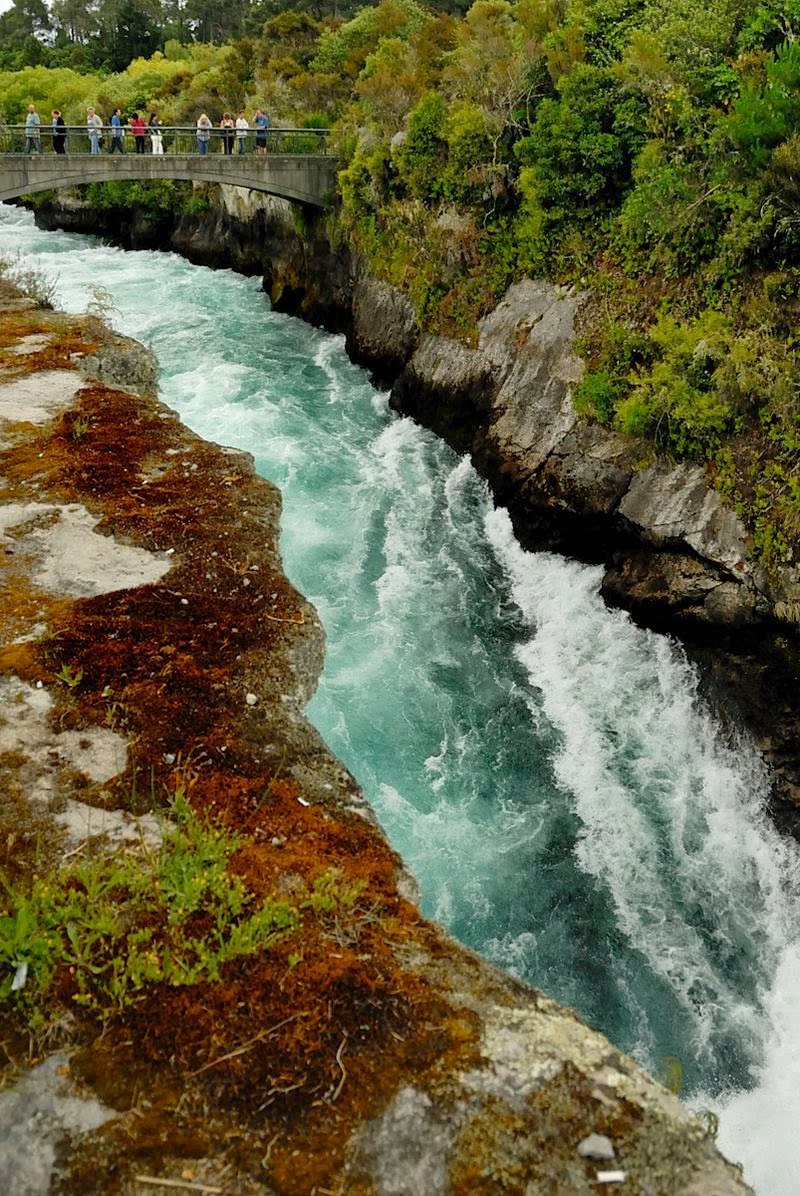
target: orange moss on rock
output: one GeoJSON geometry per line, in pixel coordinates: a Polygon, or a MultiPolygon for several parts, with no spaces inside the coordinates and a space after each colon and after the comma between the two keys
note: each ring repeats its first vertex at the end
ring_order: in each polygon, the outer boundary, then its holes
{"type": "MultiPolygon", "coordinates": [[[[452,1010],[426,979],[397,960],[422,927],[418,911],[397,894],[398,859],[374,824],[349,809],[349,791],[312,801],[295,775],[299,752],[320,753],[321,746],[287,717],[282,694],[295,691],[292,660],[298,648],[318,657],[321,634],[314,613],[284,578],[277,549],[279,495],[256,476],[246,459],[198,440],[156,401],[89,382],[53,426],[40,429],[0,452],[5,500],[83,504],[99,520],[98,531],[151,551],[170,552],[173,565],[161,582],[72,601],[41,594],[20,578],[0,607],[0,620],[20,634],[36,619],[47,621],[47,636],[5,646],[0,668],[51,685],[53,724],[63,729],[112,723],[130,738],[130,766],[104,789],[123,805],[161,801],[181,788],[200,815],[244,837],[230,865],[256,899],[285,898],[300,912],[300,926],[270,950],[226,964],[222,981],[179,988],[152,986],[96,1040],[89,1017],[78,1023],[87,1046],[75,1067],[95,1091],[119,1107],[136,1102],[131,1089],[147,1085],[186,1106],[187,1152],[203,1149],[198,1110],[209,1106],[249,1127],[263,1159],[266,1141],[274,1142],[257,1174],[286,1196],[301,1196],[336,1183],[352,1128],[384,1107],[404,1077],[433,1075],[444,1053],[470,1054],[461,1023],[451,1035],[452,1010]],[[315,882],[331,875],[353,898],[330,910],[311,908],[315,882]],[[259,687],[256,708],[244,703],[245,684],[259,687]],[[74,685],[55,685],[56,676],[66,667],[74,685]],[[100,1072],[91,1062],[95,1051],[105,1061],[100,1072]],[[137,1061],[133,1075],[125,1072],[131,1052],[137,1061]]],[[[127,1120],[128,1157],[155,1160],[176,1147],[173,1134],[162,1139],[167,1097],[146,1117],[127,1120]]],[[[72,328],[54,345],[13,362],[16,369],[54,368],[93,348],[72,328]]],[[[0,349],[23,334],[19,317],[10,325],[0,320],[0,349]]],[[[75,1161],[71,1182],[78,1191],[85,1173],[75,1161]]],[[[120,1182],[108,1150],[109,1176],[120,1182]]]]}

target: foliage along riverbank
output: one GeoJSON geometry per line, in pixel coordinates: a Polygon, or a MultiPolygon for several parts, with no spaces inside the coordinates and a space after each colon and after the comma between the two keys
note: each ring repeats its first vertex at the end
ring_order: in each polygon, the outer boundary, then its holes
{"type": "MultiPolygon", "coordinates": [[[[794,333],[798,299],[797,165],[800,160],[800,51],[794,37],[800,23],[798,0],[771,0],[755,7],[744,0],[688,0],[678,8],[664,0],[479,0],[464,16],[426,9],[414,0],[385,0],[345,21],[286,11],[268,19],[256,35],[223,46],[165,40],[163,49],[115,74],[36,66],[0,74],[6,120],[18,120],[28,99],[60,106],[68,122],[82,122],[84,106],[157,109],[164,122],[193,121],[204,107],[217,121],[223,110],[262,105],[276,124],[332,124],[342,161],[340,207],[332,232],[368,259],[371,271],[409,293],[423,327],[473,343],[478,320],[515,279],[528,273],[578,285],[591,293],[580,346],[589,368],[574,398],[579,411],[637,440],[643,462],[657,453],[701,462],[752,531],[756,553],[768,567],[793,560],[800,519],[797,356],[794,333]]],[[[138,187],[127,200],[137,206],[197,203],[167,185],[149,197],[138,187]]]]}

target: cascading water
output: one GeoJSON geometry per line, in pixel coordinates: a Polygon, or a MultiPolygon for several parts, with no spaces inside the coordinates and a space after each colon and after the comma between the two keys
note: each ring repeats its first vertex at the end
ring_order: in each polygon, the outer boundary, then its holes
{"type": "Polygon", "coordinates": [[[192,266],[172,255],[122,252],[82,237],[38,232],[29,214],[5,208],[0,217],[0,255],[19,249],[58,281],[59,302],[68,310],[83,310],[97,278],[114,294],[116,327],[154,346],[162,366],[162,395],[199,434],[253,451],[260,471],[284,493],[283,551],[288,575],[317,606],[328,635],[328,664],[308,714],[361,783],[391,838],[421,881],[424,909],[469,944],[571,1006],[656,1072],[666,1058],[682,1073],[685,1099],[721,1112],[720,1144],[763,1196],[796,1196],[800,1166],[795,1124],[800,1113],[800,1031],[791,1001],[800,979],[800,952],[796,943],[798,851],[780,839],[762,813],[767,778],[749,744],[724,740],[696,699],[695,676],[674,643],[636,628],[624,614],[607,610],[598,595],[599,572],[552,555],[524,553],[470,465],[412,422],[394,417],[362,372],[346,360],[341,340],[269,311],[256,281],[192,266]]]}

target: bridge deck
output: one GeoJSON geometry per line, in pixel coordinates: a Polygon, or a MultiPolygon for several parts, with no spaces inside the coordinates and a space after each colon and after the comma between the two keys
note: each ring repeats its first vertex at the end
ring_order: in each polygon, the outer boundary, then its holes
{"type": "Polygon", "coordinates": [[[318,207],[325,207],[330,203],[335,190],[337,159],[329,155],[296,154],[238,155],[183,153],[110,155],[85,153],[53,154],[0,153],[0,201],[55,188],[115,180],[139,180],[181,179],[196,182],[226,184],[267,193],[289,200],[318,207]]]}

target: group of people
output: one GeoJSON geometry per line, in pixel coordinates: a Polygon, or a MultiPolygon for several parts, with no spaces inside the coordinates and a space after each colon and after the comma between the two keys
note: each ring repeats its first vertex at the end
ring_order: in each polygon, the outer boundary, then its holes
{"type": "MultiPolygon", "coordinates": [[[[219,125],[224,154],[233,154],[235,141],[238,154],[247,153],[247,137],[251,127],[244,110],[240,110],[235,120],[230,112],[224,113],[219,125]]],[[[269,117],[259,108],[255,111],[252,128],[255,132],[256,154],[263,154],[267,153],[267,139],[270,122],[269,117]]],[[[207,154],[214,125],[204,111],[197,120],[197,133],[198,153],[207,154]]]]}
{"type": "MultiPolygon", "coordinates": [[[[25,153],[33,153],[40,152],[41,146],[41,121],[34,105],[29,103],[26,116],[25,127],[26,144],[25,153]]],[[[66,125],[60,110],[52,109],[52,141],[54,152],[58,154],[64,154],[67,134],[66,125]]]]}
{"type": "MultiPolygon", "coordinates": [[[[133,135],[136,154],[145,154],[147,136],[149,136],[152,154],[164,154],[163,137],[159,120],[156,112],[151,112],[147,121],[137,112],[133,112],[125,125],[120,110],[117,106],[112,114],[109,123],[110,135],[109,154],[124,153],[124,132],[128,128],[133,135]]],[[[89,135],[91,153],[100,153],[103,133],[103,121],[91,106],[87,111],[87,131],[89,135]]]]}
{"type": "MultiPolygon", "coordinates": [[[[110,131],[109,154],[124,153],[124,131],[132,132],[136,154],[146,153],[146,141],[149,134],[151,154],[164,154],[162,128],[156,112],[151,112],[147,121],[138,112],[134,112],[124,125],[120,107],[115,108],[107,127],[91,105],[87,110],[86,128],[92,154],[100,154],[106,128],[110,131]]],[[[235,150],[240,154],[247,153],[247,140],[251,127],[244,110],[240,110],[235,119],[229,112],[224,113],[218,127],[224,154],[232,154],[235,150]]],[[[36,153],[41,151],[41,120],[32,102],[28,107],[25,125],[25,153],[36,153]]],[[[255,153],[267,154],[270,119],[259,107],[254,113],[252,127],[255,134],[255,153]]],[[[67,130],[62,114],[58,109],[52,109],[52,141],[54,153],[65,154],[67,130]]],[[[198,152],[202,155],[207,155],[214,125],[204,111],[196,121],[196,136],[198,152]]]]}

